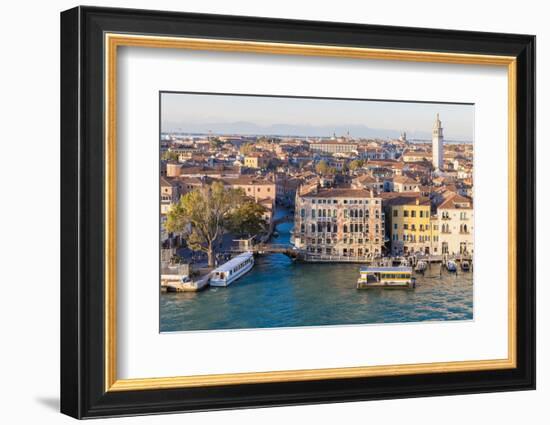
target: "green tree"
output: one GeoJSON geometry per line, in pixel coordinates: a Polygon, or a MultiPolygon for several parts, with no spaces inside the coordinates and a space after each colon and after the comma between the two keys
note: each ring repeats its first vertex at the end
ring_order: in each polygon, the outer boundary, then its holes
{"type": "Polygon", "coordinates": [[[172,206],[167,215],[166,228],[169,232],[183,232],[186,237],[186,242],[190,249],[207,253],[208,257],[208,265],[212,268],[215,264],[215,250],[217,244],[229,225],[232,211],[238,209],[245,198],[241,189],[226,189],[222,183],[216,182],[209,186],[195,189],[180,198],[179,202],[172,206]]]}
{"type": "Polygon", "coordinates": [[[322,160],[318,162],[315,167],[317,173],[323,175],[329,174],[330,168],[326,161],[324,160],[322,160]]]}
{"type": "Polygon", "coordinates": [[[223,143],[219,138],[215,137],[214,137],[210,139],[210,147],[214,149],[219,149],[223,144],[223,143]]]}
{"type": "Polygon", "coordinates": [[[178,161],[179,157],[179,154],[176,152],[171,151],[167,150],[162,154],[162,158],[163,160],[172,161],[178,161]]]}
{"type": "Polygon", "coordinates": [[[362,160],[353,160],[349,165],[349,169],[353,171],[357,170],[357,169],[362,167],[364,165],[364,161],[362,160]]]}
{"type": "Polygon", "coordinates": [[[231,212],[228,222],[228,230],[235,234],[251,236],[259,233],[265,230],[267,226],[267,223],[263,216],[267,210],[265,207],[251,200],[249,200],[244,202],[238,207],[231,212]]]}
{"type": "Polygon", "coordinates": [[[239,152],[243,155],[248,155],[254,151],[255,151],[255,145],[252,143],[246,143],[240,146],[239,152]]]}

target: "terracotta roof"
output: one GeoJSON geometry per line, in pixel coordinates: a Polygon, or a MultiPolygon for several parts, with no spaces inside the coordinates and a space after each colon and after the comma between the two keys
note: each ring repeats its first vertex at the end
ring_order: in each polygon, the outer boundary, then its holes
{"type": "Polygon", "coordinates": [[[456,193],[450,192],[451,194],[444,197],[443,201],[438,207],[438,209],[472,209],[472,200],[456,193]]]}
{"type": "Polygon", "coordinates": [[[170,178],[163,176],[161,176],[160,179],[160,186],[162,187],[171,186],[169,187],[174,187],[176,184],[174,180],[170,178]]]}
{"type": "Polygon", "coordinates": [[[418,182],[411,178],[406,176],[397,176],[393,178],[394,183],[407,184],[418,184],[418,182]]]}
{"type": "Polygon", "coordinates": [[[375,178],[367,174],[365,174],[353,179],[353,182],[362,183],[376,183],[377,181],[375,178]]]}
{"type": "Polygon", "coordinates": [[[343,188],[330,188],[326,189],[320,189],[315,193],[308,193],[302,196],[305,197],[320,198],[375,198],[371,194],[370,190],[359,189],[343,188]]]}
{"type": "Polygon", "coordinates": [[[430,206],[430,199],[427,197],[419,196],[415,197],[405,195],[407,196],[398,196],[386,199],[383,199],[384,205],[392,206],[415,205],[430,206]]]}

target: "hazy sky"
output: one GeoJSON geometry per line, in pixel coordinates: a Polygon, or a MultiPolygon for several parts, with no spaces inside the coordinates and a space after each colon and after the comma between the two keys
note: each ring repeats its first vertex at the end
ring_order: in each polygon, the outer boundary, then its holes
{"type": "Polygon", "coordinates": [[[220,95],[173,93],[162,93],[161,98],[161,108],[162,131],[205,132],[253,133],[257,131],[283,131],[312,133],[314,128],[328,136],[332,135],[332,129],[340,131],[349,126],[351,136],[364,136],[362,129],[366,128],[382,130],[405,131],[412,137],[421,137],[430,134],[434,122],[436,113],[440,113],[445,139],[473,141],[474,105],[352,100],[312,99],[251,96],[220,95]]]}

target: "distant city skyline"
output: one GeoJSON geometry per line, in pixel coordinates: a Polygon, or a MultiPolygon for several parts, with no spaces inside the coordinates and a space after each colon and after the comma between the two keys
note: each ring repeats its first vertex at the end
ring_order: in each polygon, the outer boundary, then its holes
{"type": "Polygon", "coordinates": [[[395,138],[405,131],[409,139],[430,139],[433,125],[437,112],[443,124],[445,139],[453,141],[473,141],[474,123],[474,104],[451,104],[393,101],[274,97],[268,96],[228,95],[185,93],[161,93],[161,132],[245,134],[246,135],[287,135],[316,137],[343,136],[348,133],[352,137],[395,138]]]}

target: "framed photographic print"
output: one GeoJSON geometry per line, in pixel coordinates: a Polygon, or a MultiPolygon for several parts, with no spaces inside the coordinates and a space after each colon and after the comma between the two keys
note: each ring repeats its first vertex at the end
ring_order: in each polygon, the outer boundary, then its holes
{"type": "Polygon", "coordinates": [[[62,167],[61,412],[79,418],[533,389],[535,385],[535,243],[534,36],[121,9],[79,7],[61,13],[61,161],[62,167]]]}

